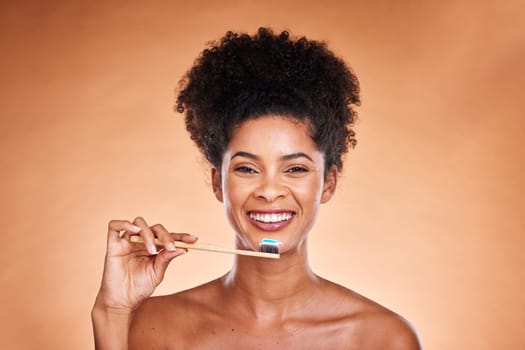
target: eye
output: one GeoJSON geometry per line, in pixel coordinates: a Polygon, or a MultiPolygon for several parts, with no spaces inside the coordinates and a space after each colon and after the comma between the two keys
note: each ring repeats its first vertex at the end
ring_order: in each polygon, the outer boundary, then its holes
{"type": "Polygon", "coordinates": [[[246,166],[237,166],[239,167],[235,167],[234,170],[236,172],[247,174],[256,174],[257,172],[256,170],[250,167],[246,166]]]}
{"type": "Polygon", "coordinates": [[[303,166],[292,166],[286,170],[286,172],[291,173],[302,173],[310,171],[305,167],[303,166]]]}

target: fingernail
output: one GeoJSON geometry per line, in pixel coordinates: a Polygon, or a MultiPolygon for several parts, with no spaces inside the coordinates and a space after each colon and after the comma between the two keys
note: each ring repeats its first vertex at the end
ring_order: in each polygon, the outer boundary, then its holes
{"type": "Polygon", "coordinates": [[[158,252],[156,247],[154,244],[150,246],[150,253],[154,255],[158,254],[158,252]]]}
{"type": "Polygon", "coordinates": [[[198,236],[194,235],[195,234],[191,234],[191,238],[196,239],[198,239],[198,236]]]}
{"type": "Polygon", "coordinates": [[[167,250],[171,251],[175,251],[176,249],[176,247],[174,243],[173,242],[169,242],[167,245],[167,250]]]}
{"type": "Polygon", "coordinates": [[[132,226],[132,230],[137,233],[141,231],[141,227],[140,227],[133,225],[132,226]]]}

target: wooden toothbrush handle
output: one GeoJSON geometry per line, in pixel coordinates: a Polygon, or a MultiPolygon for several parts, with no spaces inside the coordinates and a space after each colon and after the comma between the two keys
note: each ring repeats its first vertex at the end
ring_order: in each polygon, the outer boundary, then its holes
{"type": "MultiPolygon", "coordinates": [[[[259,257],[276,259],[280,258],[280,254],[276,253],[270,253],[247,250],[228,248],[216,245],[204,243],[189,243],[178,241],[174,241],[175,246],[179,248],[191,249],[222,253],[242,255],[259,257]]],[[[138,235],[130,235],[130,242],[140,243],[144,243],[142,236],[138,235]]],[[[155,237],[155,244],[161,246],[164,244],[155,237]]]]}

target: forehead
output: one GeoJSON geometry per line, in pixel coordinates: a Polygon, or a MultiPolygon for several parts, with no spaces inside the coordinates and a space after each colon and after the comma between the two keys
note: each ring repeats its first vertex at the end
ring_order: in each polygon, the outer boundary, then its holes
{"type": "Polygon", "coordinates": [[[288,148],[307,150],[315,151],[317,148],[311,136],[311,129],[307,122],[301,121],[291,117],[268,115],[246,120],[234,129],[228,146],[228,150],[246,147],[263,150],[278,149],[284,150],[288,148]]]}

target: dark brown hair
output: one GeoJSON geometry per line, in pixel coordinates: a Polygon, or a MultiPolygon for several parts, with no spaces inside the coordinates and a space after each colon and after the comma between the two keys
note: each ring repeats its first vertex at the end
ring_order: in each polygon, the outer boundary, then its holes
{"type": "Polygon", "coordinates": [[[277,35],[269,28],[260,28],[255,35],[228,33],[221,39],[204,50],[180,82],[176,106],[177,111],[185,114],[186,128],[206,158],[213,166],[220,168],[223,154],[230,140],[233,128],[248,119],[270,114],[286,116],[305,122],[310,126],[312,139],[325,157],[325,170],[335,165],[340,172],[342,168],[342,156],[356,144],[355,133],[351,128],[355,120],[356,114],[353,107],[360,104],[358,78],[343,61],[328,50],[324,42],[309,40],[304,37],[292,39],[286,30],[277,35]]]}

